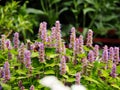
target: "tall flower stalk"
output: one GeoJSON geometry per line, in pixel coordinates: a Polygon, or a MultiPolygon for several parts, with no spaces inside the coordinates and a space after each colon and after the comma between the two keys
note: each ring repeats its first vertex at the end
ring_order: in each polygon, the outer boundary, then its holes
{"type": "Polygon", "coordinates": [[[5,42],[6,40],[6,36],[5,35],[1,35],[1,49],[4,50],[5,50],[6,46],[5,42]]]}
{"type": "Polygon", "coordinates": [[[83,37],[81,34],[79,37],[79,52],[82,53],[84,52],[83,45],[84,44],[83,37]]]}
{"type": "Polygon", "coordinates": [[[66,61],[65,56],[62,56],[60,64],[60,74],[62,75],[66,73],[66,61]]]}
{"type": "Polygon", "coordinates": [[[19,59],[21,63],[24,63],[24,58],[25,46],[23,42],[20,46],[20,47],[18,51],[19,55],[19,59]]]}
{"type": "Polygon", "coordinates": [[[56,32],[56,51],[59,53],[63,52],[62,51],[62,45],[61,32],[60,27],[61,29],[60,24],[59,20],[58,22],[57,20],[55,24],[56,32]]]}
{"type": "Polygon", "coordinates": [[[94,54],[95,60],[99,55],[99,45],[95,45],[94,48],[94,54]]]}
{"type": "Polygon", "coordinates": [[[75,82],[75,84],[80,85],[81,73],[79,72],[77,72],[75,76],[76,77],[75,82]]]}
{"type": "Polygon", "coordinates": [[[4,77],[5,81],[10,80],[10,68],[9,70],[10,66],[8,61],[6,61],[4,65],[3,72],[3,79],[4,77]]]}
{"type": "Polygon", "coordinates": [[[19,39],[19,33],[17,32],[15,34],[14,32],[13,42],[14,44],[14,48],[17,49],[19,48],[19,42],[20,44],[19,39]]]}
{"type": "Polygon", "coordinates": [[[45,57],[44,44],[43,43],[39,43],[39,60],[41,63],[45,62],[45,57]]]}
{"type": "Polygon", "coordinates": [[[91,49],[88,54],[88,60],[90,63],[94,62],[95,58],[94,55],[94,53],[91,49]]]}
{"type": "Polygon", "coordinates": [[[24,54],[24,63],[26,67],[26,68],[30,68],[31,64],[31,52],[28,50],[26,50],[24,54]]]}
{"type": "Polygon", "coordinates": [[[87,34],[87,40],[86,44],[88,47],[92,47],[93,41],[93,32],[90,28],[87,34]]]}
{"type": "Polygon", "coordinates": [[[117,65],[120,61],[119,58],[119,47],[115,47],[114,50],[114,61],[117,65]]]}
{"type": "Polygon", "coordinates": [[[114,62],[112,68],[111,72],[111,76],[114,78],[117,76],[116,71],[116,64],[114,62]]]}

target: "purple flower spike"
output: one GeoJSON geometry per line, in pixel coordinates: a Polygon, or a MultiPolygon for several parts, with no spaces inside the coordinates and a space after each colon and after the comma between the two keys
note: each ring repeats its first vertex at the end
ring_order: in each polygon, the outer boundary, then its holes
{"type": "Polygon", "coordinates": [[[19,33],[15,32],[17,33],[14,33],[13,42],[14,44],[14,48],[17,49],[18,49],[19,45],[19,33]]]}
{"type": "Polygon", "coordinates": [[[60,28],[61,26],[59,21],[56,21],[55,25],[57,33],[58,32],[60,32],[60,28]]]}
{"type": "Polygon", "coordinates": [[[79,72],[77,72],[75,76],[76,76],[76,79],[75,84],[80,85],[81,73],[79,72]]]}
{"type": "Polygon", "coordinates": [[[105,45],[103,52],[102,57],[103,62],[107,63],[108,61],[108,47],[105,45]]]}
{"type": "Polygon", "coordinates": [[[116,64],[113,63],[112,69],[111,71],[111,75],[114,79],[117,75],[116,74],[116,64]]]}
{"type": "Polygon", "coordinates": [[[55,45],[57,44],[55,44],[57,36],[56,35],[57,31],[56,33],[56,27],[52,27],[51,29],[52,31],[51,33],[51,37],[52,47],[57,47],[55,45]]]}
{"type": "Polygon", "coordinates": [[[11,42],[8,38],[6,41],[6,47],[9,49],[7,50],[11,50],[12,49],[11,42]]]}
{"type": "Polygon", "coordinates": [[[34,85],[31,85],[30,90],[35,90],[34,85]]]}
{"type": "Polygon", "coordinates": [[[23,42],[20,46],[19,51],[18,49],[19,54],[19,58],[21,63],[24,63],[24,57],[25,47],[23,42]]]}
{"type": "Polygon", "coordinates": [[[59,20],[58,22],[57,20],[55,24],[56,32],[56,46],[55,44],[56,48],[56,52],[61,53],[62,51],[62,45],[61,32],[60,27],[61,29],[60,24],[59,20]]]}
{"type": "Polygon", "coordinates": [[[47,23],[45,22],[43,22],[42,25],[41,38],[44,44],[45,44],[45,43],[47,40],[47,23]]]}
{"type": "Polygon", "coordinates": [[[39,26],[38,37],[41,38],[41,34],[43,26],[43,22],[42,24],[41,22],[39,26]]]}
{"type": "Polygon", "coordinates": [[[48,36],[47,39],[47,47],[51,47],[52,45],[51,43],[52,39],[51,41],[51,36],[48,36]]]}
{"type": "Polygon", "coordinates": [[[79,40],[80,39],[76,38],[75,47],[75,51],[74,49],[75,54],[79,54],[79,40]]]}
{"type": "Polygon", "coordinates": [[[62,58],[60,64],[60,74],[62,75],[66,73],[66,61],[65,56],[62,56],[62,58]]]}
{"type": "Polygon", "coordinates": [[[87,34],[87,40],[86,44],[88,47],[92,47],[93,41],[93,32],[90,28],[87,34]]]}
{"type": "Polygon", "coordinates": [[[109,60],[112,60],[113,62],[114,58],[114,49],[115,48],[111,47],[109,49],[109,60]]]}
{"type": "Polygon", "coordinates": [[[27,69],[28,68],[31,66],[31,52],[28,50],[26,50],[24,54],[25,55],[24,58],[24,63],[27,69]]]}
{"type": "Polygon", "coordinates": [[[117,65],[119,62],[119,47],[115,47],[114,50],[114,61],[117,65]]]}
{"type": "Polygon", "coordinates": [[[72,26],[70,38],[70,43],[69,48],[73,48],[73,51],[75,46],[75,41],[76,37],[75,28],[73,27],[72,26]]]}
{"type": "Polygon", "coordinates": [[[83,40],[83,36],[81,34],[79,37],[79,52],[82,53],[84,52],[83,47],[83,42],[84,44],[83,40]]]}
{"type": "Polygon", "coordinates": [[[95,45],[94,48],[94,52],[95,60],[99,55],[99,45],[95,45]]]}
{"type": "Polygon", "coordinates": [[[6,80],[10,80],[10,72],[9,68],[10,66],[8,62],[6,61],[4,65],[3,71],[4,69],[3,74],[3,78],[6,80]]]}
{"type": "Polygon", "coordinates": [[[1,49],[4,50],[5,50],[6,46],[5,41],[6,36],[5,35],[1,35],[2,39],[1,37],[1,49]]]}
{"type": "Polygon", "coordinates": [[[1,84],[0,86],[0,90],[3,90],[1,84]]]}
{"type": "Polygon", "coordinates": [[[65,54],[66,54],[66,51],[65,42],[62,42],[62,53],[65,54]]]}
{"type": "Polygon", "coordinates": [[[45,57],[44,44],[43,43],[39,43],[39,60],[41,63],[45,62],[45,57]]]}
{"type": "Polygon", "coordinates": [[[0,78],[4,77],[3,76],[4,71],[3,73],[3,67],[0,67],[0,78]]]}
{"type": "Polygon", "coordinates": [[[88,54],[88,61],[91,63],[95,60],[94,53],[91,49],[88,54]]]}

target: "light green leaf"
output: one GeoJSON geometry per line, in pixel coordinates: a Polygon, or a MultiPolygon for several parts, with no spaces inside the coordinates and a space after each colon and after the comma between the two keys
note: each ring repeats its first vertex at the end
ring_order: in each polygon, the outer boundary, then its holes
{"type": "Polygon", "coordinates": [[[46,75],[50,74],[54,74],[56,73],[52,70],[48,70],[44,72],[46,73],[44,74],[48,74],[46,75]]]}
{"type": "Polygon", "coordinates": [[[27,8],[27,13],[39,14],[42,15],[47,14],[41,10],[36,9],[32,8],[27,8]]]}
{"type": "Polygon", "coordinates": [[[120,87],[116,84],[114,84],[110,85],[119,90],[120,90],[120,87]]]}
{"type": "Polygon", "coordinates": [[[96,10],[92,8],[86,8],[84,9],[83,10],[84,15],[86,15],[86,13],[90,12],[94,12],[96,10]]]}

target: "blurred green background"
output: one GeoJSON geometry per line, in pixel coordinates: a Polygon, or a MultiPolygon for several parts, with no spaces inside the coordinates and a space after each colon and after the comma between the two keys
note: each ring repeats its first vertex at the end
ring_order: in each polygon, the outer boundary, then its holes
{"type": "Polygon", "coordinates": [[[53,26],[56,20],[60,20],[61,24],[62,35],[67,41],[70,31],[71,27],[73,27],[73,25],[76,29],[77,35],[80,35],[82,33],[85,38],[86,32],[87,32],[89,28],[93,30],[95,34],[94,33],[94,38],[100,37],[101,38],[115,38],[116,40],[120,38],[120,1],[118,0],[1,0],[0,3],[0,34],[5,34],[9,37],[11,37],[12,33],[17,32],[15,31],[22,33],[21,36],[21,40],[25,40],[29,37],[32,41],[33,40],[37,38],[37,34],[39,27],[39,23],[43,21],[46,21],[48,26],[49,31],[50,30],[52,26],[53,26]]]}

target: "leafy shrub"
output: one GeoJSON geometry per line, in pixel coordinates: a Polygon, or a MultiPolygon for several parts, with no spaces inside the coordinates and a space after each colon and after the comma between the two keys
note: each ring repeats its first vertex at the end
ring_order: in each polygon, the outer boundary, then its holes
{"type": "Polygon", "coordinates": [[[6,2],[8,3],[4,6],[0,6],[0,34],[6,34],[7,37],[17,31],[18,32],[22,33],[23,37],[26,38],[27,34],[26,36],[26,32],[33,33],[33,29],[32,31],[33,25],[34,23],[32,22],[35,22],[33,18],[30,18],[32,17],[28,14],[27,14],[26,10],[26,6],[27,2],[25,3],[24,4],[24,5],[20,7],[19,2],[13,1],[11,2],[6,2]]]}

